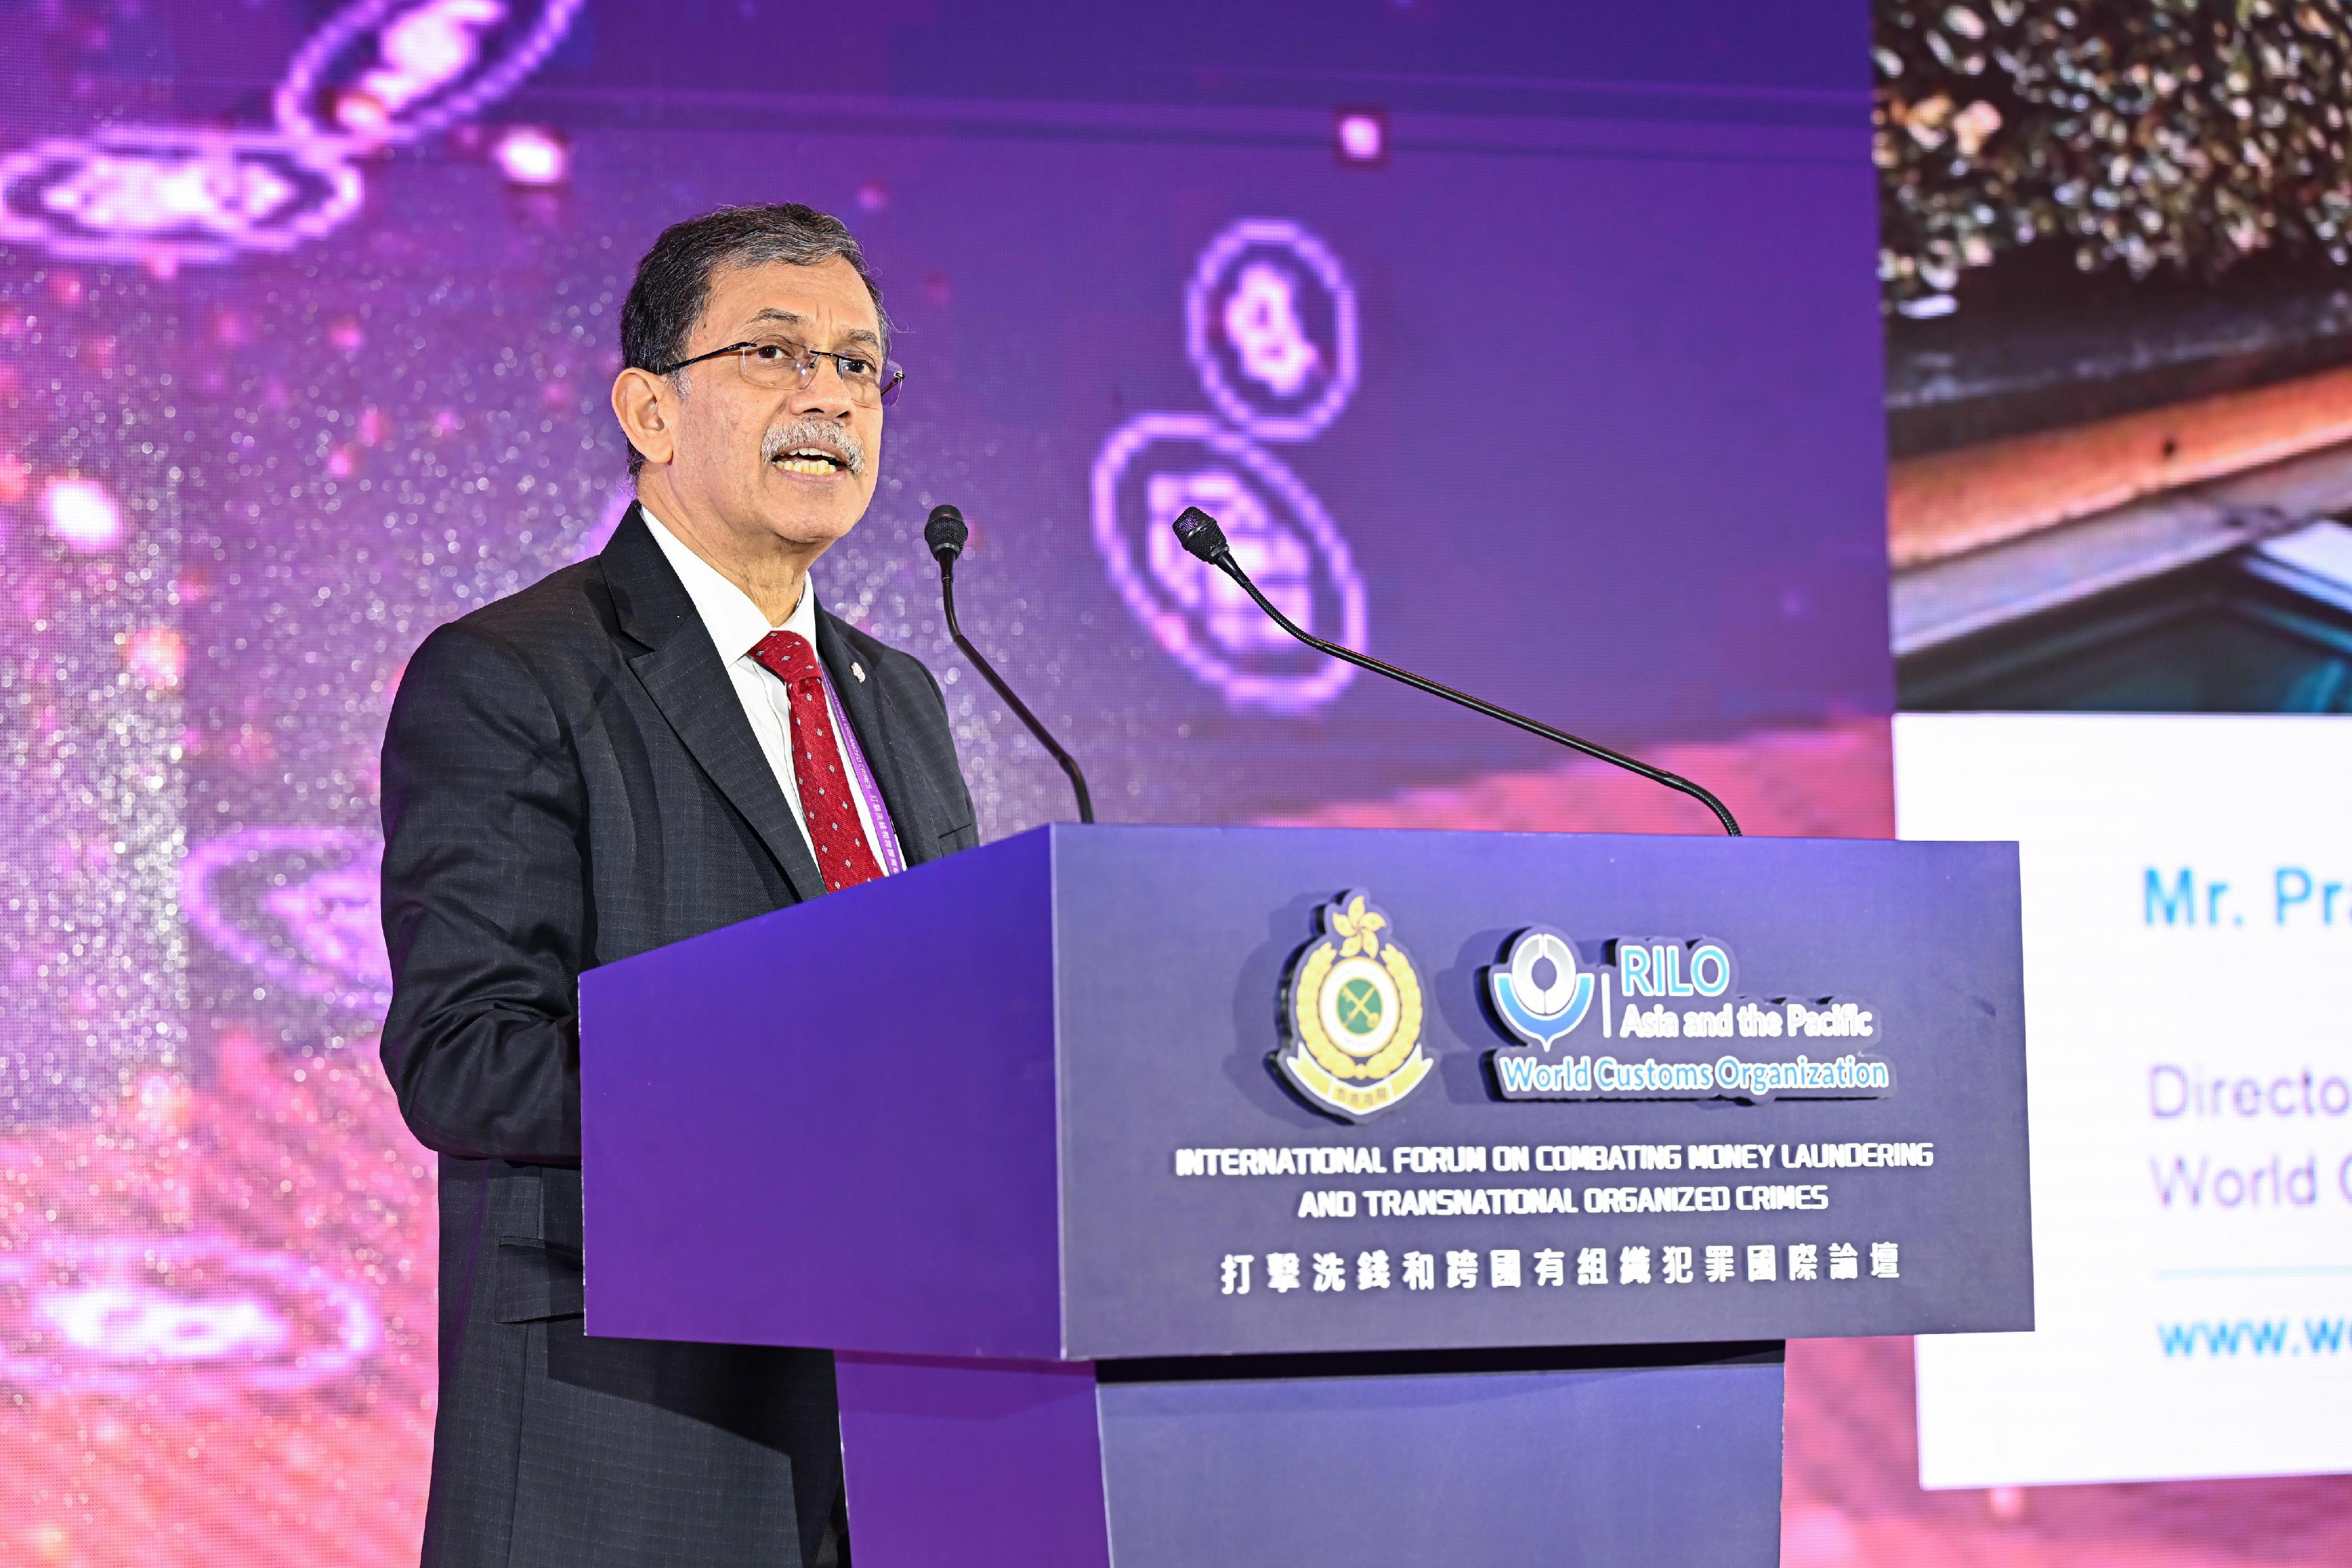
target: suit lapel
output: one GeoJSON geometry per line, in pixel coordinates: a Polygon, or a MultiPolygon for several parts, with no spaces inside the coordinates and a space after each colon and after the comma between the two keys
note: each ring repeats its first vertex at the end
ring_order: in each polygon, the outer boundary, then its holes
{"type": "Polygon", "coordinates": [[[747,821],[777,862],[799,900],[806,901],[824,892],[822,877],[737,698],[732,683],[688,594],[633,505],[601,557],[622,631],[645,647],[627,662],[683,745],[719,791],[747,821]]]}
{"type": "Polygon", "coordinates": [[[910,866],[934,857],[937,847],[912,800],[891,738],[899,731],[896,715],[880,682],[870,673],[860,680],[855,653],[836,620],[820,605],[817,611],[818,653],[892,819],[905,862],[910,866]]]}

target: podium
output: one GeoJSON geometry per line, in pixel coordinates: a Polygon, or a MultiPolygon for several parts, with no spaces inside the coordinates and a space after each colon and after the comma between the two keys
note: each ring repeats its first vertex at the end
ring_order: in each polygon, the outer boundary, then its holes
{"type": "Polygon", "coordinates": [[[1783,1340],[2022,1329],[2032,1326],[2016,849],[2004,844],[1055,825],[594,970],[583,977],[581,1044],[588,1333],[835,1349],[847,1502],[858,1567],[1404,1563],[1761,1564],[1778,1561],[1783,1340]]]}

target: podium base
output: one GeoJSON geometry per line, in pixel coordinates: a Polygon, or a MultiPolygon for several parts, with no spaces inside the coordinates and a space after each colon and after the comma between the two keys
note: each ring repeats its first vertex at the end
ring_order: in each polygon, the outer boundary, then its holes
{"type": "Polygon", "coordinates": [[[1783,1348],[1775,1343],[1583,1350],[1240,1357],[1094,1364],[1022,1363],[840,1354],[838,1361],[850,1532],[859,1568],[1111,1568],[1364,1567],[1535,1563],[1613,1568],[1766,1568],[1779,1560],[1783,1348]]]}

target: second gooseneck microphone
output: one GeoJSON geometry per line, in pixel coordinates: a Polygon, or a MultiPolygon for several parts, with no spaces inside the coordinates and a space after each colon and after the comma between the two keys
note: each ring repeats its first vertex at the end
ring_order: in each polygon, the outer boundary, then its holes
{"type": "Polygon", "coordinates": [[[1741,831],[1732,814],[1714,794],[1695,782],[1468,695],[1312,635],[1286,617],[1262,592],[1236,561],[1218,522],[1198,507],[1187,507],[1171,526],[1188,553],[1229,575],[1277,625],[1300,642],[1329,656],[1383,675],[1635,774],[1699,800],[1712,811],[1728,835],[1740,836],[1741,831]]]}
{"type": "Polygon", "coordinates": [[[1095,820],[1089,790],[1078,764],[1015,694],[961,630],[956,614],[953,588],[953,568],[969,538],[969,528],[957,507],[940,504],[930,512],[924,531],[925,543],[939,564],[946,623],[955,644],[1064,771],[1073,788],[1080,821],[1091,824],[1095,820]]]}

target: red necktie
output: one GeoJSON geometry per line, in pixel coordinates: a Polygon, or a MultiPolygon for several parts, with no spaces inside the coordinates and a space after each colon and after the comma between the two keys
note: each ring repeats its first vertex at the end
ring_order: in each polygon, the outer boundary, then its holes
{"type": "Polygon", "coordinates": [[[878,877],[883,873],[864,832],[834,730],[821,668],[810,642],[794,632],[775,630],[751,650],[751,658],[783,682],[788,693],[793,763],[802,810],[825,888],[830,892],[878,877]]]}

